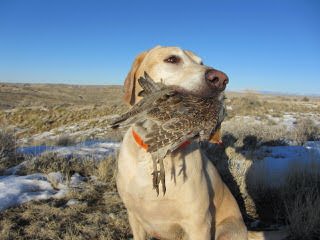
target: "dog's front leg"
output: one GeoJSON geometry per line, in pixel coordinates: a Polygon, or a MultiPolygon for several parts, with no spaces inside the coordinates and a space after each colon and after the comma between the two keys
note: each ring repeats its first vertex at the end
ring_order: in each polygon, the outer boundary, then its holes
{"type": "Polygon", "coordinates": [[[185,224],[184,224],[183,228],[186,234],[184,240],[211,240],[212,219],[211,214],[206,214],[203,219],[197,219],[199,220],[193,219],[192,221],[185,224]]]}
{"type": "Polygon", "coordinates": [[[130,211],[128,211],[128,215],[129,221],[130,226],[133,233],[133,236],[134,240],[145,240],[147,235],[145,230],[143,228],[141,224],[136,217],[135,217],[133,213],[130,213],[130,211]]]}

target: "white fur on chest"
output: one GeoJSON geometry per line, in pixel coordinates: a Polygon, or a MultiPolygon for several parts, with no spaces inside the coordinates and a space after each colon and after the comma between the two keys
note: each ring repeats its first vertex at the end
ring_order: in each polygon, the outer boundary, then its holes
{"type": "Polygon", "coordinates": [[[131,135],[131,129],[125,135],[120,151],[118,162],[118,173],[117,180],[119,193],[128,208],[132,205],[134,206],[143,202],[151,208],[153,204],[157,208],[162,204],[164,208],[173,203],[173,205],[182,203],[186,204],[195,201],[201,195],[207,196],[206,178],[204,179],[202,168],[201,154],[198,148],[197,143],[193,143],[185,149],[173,156],[167,156],[164,160],[166,176],[166,183],[167,191],[164,197],[161,191],[158,197],[152,186],[152,171],[153,171],[151,155],[137,145],[134,141],[131,135]]]}

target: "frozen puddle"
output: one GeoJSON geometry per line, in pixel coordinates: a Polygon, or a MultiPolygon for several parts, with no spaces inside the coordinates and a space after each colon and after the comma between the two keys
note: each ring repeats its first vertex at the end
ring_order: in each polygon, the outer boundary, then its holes
{"type": "Polygon", "coordinates": [[[105,158],[107,156],[115,154],[120,145],[120,142],[114,142],[106,141],[108,142],[98,141],[87,141],[71,146],[48,146],[44,145],[36,146],[22,147],[17,150],[24,154],[36,156],[41,154],[45,152],[54,152],[60,155],[64,156],[85,157],[91,157],[98,160],[105,158]]]}

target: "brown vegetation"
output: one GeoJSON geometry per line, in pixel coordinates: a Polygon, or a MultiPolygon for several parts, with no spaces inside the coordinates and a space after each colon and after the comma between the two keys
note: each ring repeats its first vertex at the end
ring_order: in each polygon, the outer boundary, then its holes
{"type": "Polygon", "coordinates": [[[81,188],[73,189],[67,196],[62,199],[29,202],[20,206],[8,209],[0,213],[0,239],[88,239],[127,239],[131,236],[127,218],[126,211],[116,191],[115,181],[116,167],[116,157],[110,157],[97,163],[92,159],[87,159],[87,164],[75,159],[68,159],[60,157],[55,154],[44,154],[38,158],[28,161],[32,161],[25,169],[26,172],[39,172],[48,173],[54,171],[61,171],[67,180],[72,173],[76,172],[80,173],[87,178],[87,183],[81,188]],[[70,199],[79,201],[73,205],[67,204],[70,199]],[[94,175],[98,177],[98,181],[88,178],[94,175]]]}
{"type": "MultiPolygon", "coordinates": [[[[264,146],[274,146],[290,144],[302,144],[309,140],[316,140],[320,138],[319,122],[313,120],[320,119],[320,100],[312,97],[282,96],[263,95],[255,93],[227,93],[228,117],[223,125],[225,147],[212,146],[207,149],[207,153],[236,198],[248,223],[253,219],[259,219],[267,223],[290,224],[289,229],[292,239],[314,239],[319,236],[320,174],[320,165],[306,165],[302,172],[300,166],[293,166],[286,174],[284,184],[278,188],[270,187],[268,173],[258,162],[269,154],[260,149],[264,146]],[[276,121],[287,114],[291,114],[296,120],[290,129],[276,121]]],[[[131,236],[125,209],[116,191],[115,181],[116,167],[116,160],[113,156],[99,162],[89,158],[81,159],[72,157],[68,158],[49,152],[27,160],[18,174],[61,172],[67,181],[75,173],[79,173],[86,178],[85,188],[73,189],[67,197],[57,200],[35,201],[0,212],[0,239],[127,239],[131,236]],[[78,204],[67,206],[69,199],[78,199],[78,204]]],[[[124,112],[127,108],[121,101],[122,92],[120,87],[92,86],[2,84],[0,88],[0,125],[13,131],[0,129],[0,171],[17,164],[22,161],[15,153],[16,140],[46,131],[56,131],[58,138],[44,143],[67,146],[79,140],[57,128],[69,126],[82,130],[106,127],[109,115],[124,112]]],[[[122,135],[118,132],[103,132],[104,137],[120,140],[122,135]]],[[[93,137],[83,134],[81,140],[93,137]]]]}
{"type": "Polygon", "coordinates": [[[6,129],[1,129],[0,127],[0,174],[6,169],[16,165],[23,161],[23,156],[17,154],[16,149],[17,145],[16,143],[16,139],[13,133],[10,131],[6,129]]]}

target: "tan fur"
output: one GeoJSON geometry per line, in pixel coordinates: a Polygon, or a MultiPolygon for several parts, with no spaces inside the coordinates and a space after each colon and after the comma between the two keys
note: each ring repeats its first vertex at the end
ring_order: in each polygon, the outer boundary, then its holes
{"type": "MultiPolygon", "coordinates": [[[[248,239],[247,229],[244,223],[237,203],[214,166],[200,150],[198,144],[194,142],[174,155],[168,156],[164,159],[167,190],[165,196],[157,195],[152,186],[152,178],[151,174],[153,170],[151,156],[136,144],[129,129],[124,138],[120,151],[118,165],[117,185],[119,193],[128,211],[129,220],[135,240],[142,240],[146,239],[147,234],[160,239],[180,239],[203,240],[215,239],[242,240],[248,239]]],[[[125,101],[131,105],[140,100],[138,94],[141,88],[135,81],[146,72],[156,81],[161,81],[166,84],[180,86],[189,91],[193,91],[203,95],[207,94],[204,76],[207,66],[202,65],[201,59],[192,52],[173,47],[162,47],[158,46],[138,56],[125,82],[125,101]],[[162,62],[170,55],[176,55],[181,57],[183,63],[175,65],[162,62]]],[[[264,239],[262,234],[249,234],[254,239],[264,239]]]]}
{"type": "Polygon", "coordinates": [[[136,84],[135,78],[136,80],[135,74],[137,69],[140,65],[144,58],[147,53],[148,52],[141,52],[136,58],[132,65],[131,70],[128,74],[125,80],[124,85],[124,101],[130,105],[133,105],[135,101],[135,96],[136,95],[132,94],[135,88],[135,82],[136,84]]]}

